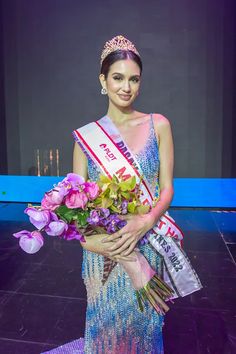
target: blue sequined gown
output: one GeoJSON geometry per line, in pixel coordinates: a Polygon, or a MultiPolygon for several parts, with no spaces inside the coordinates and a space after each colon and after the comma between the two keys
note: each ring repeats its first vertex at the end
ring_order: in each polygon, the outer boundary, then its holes
{"type": "MultiPolygon", "coordinates": [[[[87,309],[86,314],[85,337],[78,339],[47,352],[51,354],[163,354],[162,328],[164,323],[164,317],[156,313],[154,309],[148,303],[143,313],[139,311],[135,291],[128,276],[119,264],[115,266],[104,286],[101,282],[103,274],[103,268],[104,260],[103,256],[84,250],[83,251],[82,275],[87,291],[87,309]]],[[[158,142],[155,133],[151,114],[149,136],[146,145],[136,156],[144,174],[149,182],[152,192],[156,197],[158,192],[157,186],[159,169],[159,157],[158,142]]],[[[139,245],[140,250],[148,260],[150,265],[160,274],[163,266],[161,259],[149,244],[139,245]]],[[[96,181],[100,173],[93,161],[88,158],[88,171],[89,179],[96,181]]]]}
{"type": "MultiPolygon", "coordinates": [[[[103,256],[84,250],[83,253],[82,276],[87,290],[87,304],[85,338],[85,345],[84,350],[86,354],[145,354],[143,353],[158,354],[163,353],[162,331],[163,323],[163,316],[157,314],[151,306],[147,305],[144,313],[139,311],[135,292],[128,276],[123,269],[121,265],[117,264],[111,273],[105,285],[101,284],[103,272],[103,256]]],[[[152,116],[151,115],[149,137],[145,146],[136,156],[137,159],[141,166],[143,172],[151,187],[153,194],[157,194],[157,186],[159,166],[159,156],[158,145],[153,124],[152,116]]],[[[152,267],[158,272],[160,272],[161,266],[161,260],[149,244],[139,246],[140,250],[147,259],[152,267]]],[[[96,167],[92,160],[88,159],[88,171],[89,179],[96,181],[100,172],[96,167]]]]}

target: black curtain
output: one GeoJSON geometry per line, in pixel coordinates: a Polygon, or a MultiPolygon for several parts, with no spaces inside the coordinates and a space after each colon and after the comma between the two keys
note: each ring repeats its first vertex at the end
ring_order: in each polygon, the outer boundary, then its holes
{"type": "Polygon", "coordinates": [[[6,126],[5,105],[4,84],[4,63],[3,42],[3,27],[2,0],[0,3],[0,174],[7,174],[7,153],[6,132],[6,126]]]}

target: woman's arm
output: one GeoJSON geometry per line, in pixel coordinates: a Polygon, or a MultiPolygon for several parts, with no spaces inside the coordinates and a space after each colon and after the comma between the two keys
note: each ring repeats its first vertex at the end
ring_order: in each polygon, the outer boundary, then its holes
{"type": "Polygon", "coordinates": [[[73,172],[83,177],[86,181],[88,177],[87,166],[87,160],[86,156],[80,147],[78,143],[76,143],[74,144],[73,157],[73,172]]]}
{"type": "Polygon", "coordinates": [[[159,114],[154,114],[154,124],[156,135],[159,141],[159,147],[160,167],[159,178],[160,196],[156,206],[151,211],[150,215],[153,219],[153,227],[156,223],[165,212],[168,208],[172,200],[174,194],[173,183],[174,154],[174,147],[172,134],[171,127],[169,120],[165,117],[159,114]]]}
{"type": "Polygon", "coordinates": [[[127,216],[127,225],[119,231],[105,239],[104,242],[112,240],[117,242],[110,247],[111,256],[118,254],[127,255],[131,253],[135,247],[137,243],[145,234],[149,230],[153,227],[168,208],[173,197],[173,178],[174,152],[173,141],[170,123],[167,118],[159,114],[154,114],[154,124],[155,130],[159,143],[159,151],[160,165],[159,178],[160,196],[156,206],[152,209],[150,213],[143,215],[131,215],[127,216]]]}

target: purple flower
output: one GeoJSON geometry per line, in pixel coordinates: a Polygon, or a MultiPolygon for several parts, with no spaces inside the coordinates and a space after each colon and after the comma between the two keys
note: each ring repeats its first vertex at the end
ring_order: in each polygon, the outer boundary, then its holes
{"type": "Polygon", "coordinates": [[[50,236],[59,236],[66,232],[68,228],[68,226],[64,221],[60,220],[52,220],[45,228],[45,232],[50,236]]]}
{"type": "Polygon", "coordinates": [[[122,201],[121,206],[121,214],[127,214],[127,210],[128,202],[129,201],[126,200],[122,201]]]}
{"type": "Polygon", "coordinates": [[[103,208],[98,208],[100,209],[93,210],[90,212],[90,216],[87,219],[87,221],[90,225],[95,226],[100,226],[104,227],[105,226],[109,223],[109,219],[108,218],[110,214],[110,213],[109,209],[103,208]]]}
{"type": "Polygon", "coordinates": [[[109,223],[106,228],[108,234],[111,234],[116,232],[117,230],[116,225],[113,223],[109,223]]]}
{"type": "Polygon", "coordinates": [[[117,227],[120,229],[122,229],[127,223],[127,221],[125,220],[121,220],[117,223],[117,227]]]}
{"type": "Polygon", "coordinates": [[[99,225],[103,227],[106,227],[109,222],[109,218],[108,218],[110,214],[110,210],[105,208],[98,209],[100,210],[100,215],[101,215],[100,219],[100,223],[99,225]]]}
{"type": "Polygon", "coordinates": [[[67,240],[71,240],[75,239],[80,241],[85,242],[84,236],[81,234],[80,234],[75,225],[69,225],[67,230],[66,231],[62,236],[62,238],[66,239],[67,240]]]}
{"type": "Polygon", "coordinates": [[[14,237],[19,238],[19,244],[20,246],[26,253],[33,254],[39,251],[39,249],[43,246],[44,242],[43,236],[42,235],[39,231],[35,231],[31,232],[26,230],[23,230],[19,232],[13,234],[14,237]]]}
{"type": "Polygon", "coordinates": [[[119,214],[112,214],[107,218],[108,222],[107,226],[106,224],[106,229],[109,234],[113,233],[119,230],[124,227],[127,223],[127,221],[125,220],[121,220],[118,215],[119,214]]]}
{"type": "Polygon", "coordinates": [[[58,184],[59,187],[63,186],[69,189],[73,188],[74,189],[78,189],[80,185],[81,185],[85,182],[83,177],[77,174],[73,173],[69,173],[66,178],[65,178],[60,182],[58,184]]]}
{"type": "Polygon", "coordinates": [[[101,213],[101,215],[103,218],[107,218],[110,214],[110,213],[109,209],[105,208],[101,208],[99,209],[101,213]]]}
{"type": "Polygon", "coordinates": [[[51,214],[49,210],[41,210],[31,207],[27,208],[24,211],[29,217],[31,223],[39,230],[43,228],[50,222],[51,218],[51,214]]]}
{"type": "Polygon", "coordinates": [[[99,225],[99,226],[106,227],[109,223],[109,222],[108,218],[102,218],[101,220],[100,218],[99,225]]]}
{"type": "Polygon", "coordinates": [[[117,231],[118,231],[118,227],[117,225],[120,221],[120,220],[117,214],[113,214],[108,217],[108,222],[110,222],[106,225],[106,229],[109,234],[113,233],[117,231]]]}
{"type": "Polygon", "coordinates": [[[90,216],[87,219],[87,221],[90,225],[97,226],[100,220],[99,211],[100,210],[93,210],[90,212],[90,216]]]}

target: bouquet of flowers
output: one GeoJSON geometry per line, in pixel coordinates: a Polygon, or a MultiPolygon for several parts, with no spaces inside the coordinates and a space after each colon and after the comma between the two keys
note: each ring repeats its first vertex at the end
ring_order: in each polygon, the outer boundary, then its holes
{"type": "MultiPolygon", "coordinates": [[[[67,240],[71,240],[75,239],[86,243],[85,237],[92,234],[113,233],[125,226],[126,221],[121,219],[118,215],[124,215],[128,213],[137,214],[142,214],[146,213],[150,210],[150,206],[141,204],[139,199],[140,195],[140,184],[136,184],[136,177],[131,177],[126,180],[120,180],[115,176],[111,179],[105,176],[101,175],[97,183],[84,180],[81,176],[70,172],[62,181],[55,185],[53,189],[45,193],[40,206],[34,206],[30,205],[25,209],[25,213],[29,216],[30,221],[37,229],[32,231],[23,230],[13,234],[17,238],[19,238],[19,245],[25,252],[33,254],[37,252],[44,244],[43,232],[50,236],[55,236],[67,240]]],[[[164,301],[169,299],[173,293],[172,289],[167,286],[155,273],[143,255],[136,248],[132,253],[135,257],[137,261],[119,261],[130,277],[133,285],[136,291],[139,307],[143,312],[143,304],[147,299],[158,312],[163,313],[169,309],[164,301]]],[[[105,261],[104,264],[104,271],[103,282],[104,284],[110,272],[116,263],[109,259],[105,259],[110,265],[109,271],[105,272],[105,261]]]]}

